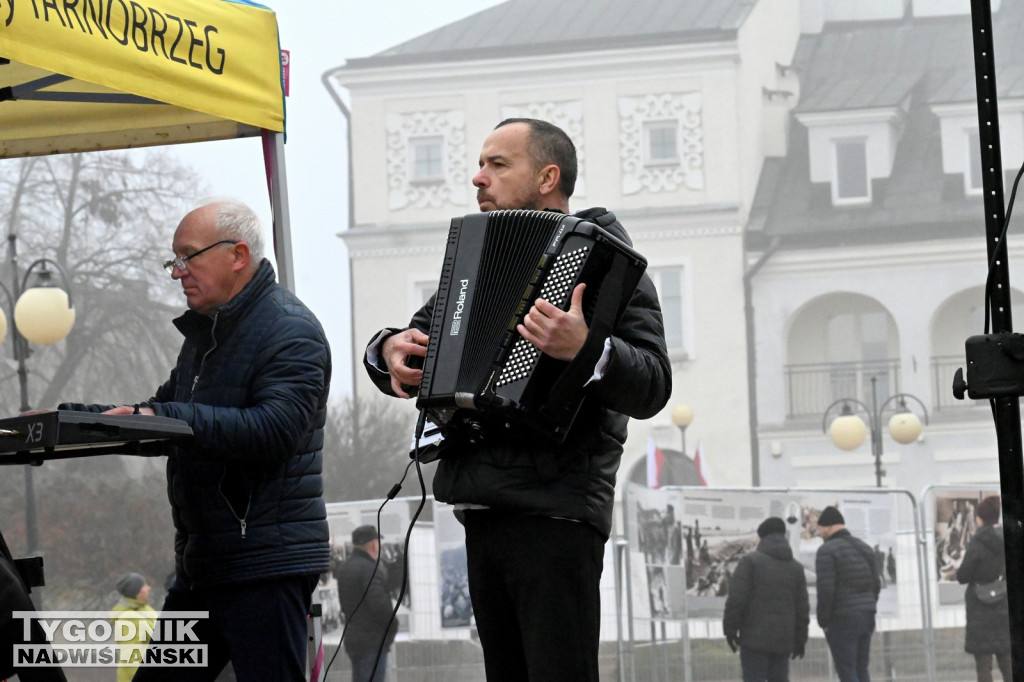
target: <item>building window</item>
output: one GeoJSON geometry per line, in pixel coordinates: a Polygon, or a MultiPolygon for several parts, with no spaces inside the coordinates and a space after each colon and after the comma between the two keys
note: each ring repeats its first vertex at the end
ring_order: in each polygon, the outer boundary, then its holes
{"type": "Polygon", "coordinates": [[[465,117],[463,111],[451,109],[438,111],[422,110],[403,113],[389,113],[385,115],[386,136],[387,211],[401,211],[411,209],[439,209],[452,205],[464,209],[474,190],[466,175],[468,157],[466,152],[465,117]]]}
{"type": "Polygon", "coordinates": [[[663,121],[649,121],[644,123],[645,155],[645,165],[675,165],[679,164],[678,143],[678,123],[674,120],[665,120],[663,121]]]}
{"type": "Polygon", "coordinates": [[[894,384],[892,369],[899,358],[890,357],[889,346],[889,336],[890,332],[887,313],[878,311],[864,311],[853,313],[837,313],[829,318],[826,325],[827,352],[831,366],[832,400],[850,396],[868,398],[871,394],[871,378],[875,379],[876,399],[883,402],[893,392],[894,384]]]}
{"type": "Polygon", "coordinates": [[[410,166],[410,182],[415,183],[431,183],[443,181],[443,142],[442,137],[409,138],[410,166]]]}
{"type": "Polygon", "coordinates": [[[966,130],[967,140],[967,172],[965,178],[965,190],[968,195],[978,195],[982,193],[983,189],[983,175],[979,132],[977,128],[966,130]]]}
{"type": "Polygon", "coordinates": [[[867,151],[865,138],[840,139],[834,142],[835,156],[835,182],[833,186],[833,198],[836,203],[860,203],[870,200],[870,185],[867,172],[867,151]]]}
{"type": "Polygon", "coordinates": [[[413,282],[412,305],[412,313],[414,313],[434,295],[438,288],[438,282],[436,278],[432,280],[424,280],[413,282]]]}
{"type": "Polygon", "coordinates": [[[687,272],[683,266],[647,269],[654,283],[661,303],[667,348],[672,359],[689,358],[693,355],[692,330],[692,307],[688,292],[687,272]]]}
{"type": "Polygon", "coordinates": [[[618,98],[619,122],[619,150],[622,194],[629,196],[641,193],[660,194],[705,190],[705,154],[702,92],[674,93],[670,92],[618,98]]]}

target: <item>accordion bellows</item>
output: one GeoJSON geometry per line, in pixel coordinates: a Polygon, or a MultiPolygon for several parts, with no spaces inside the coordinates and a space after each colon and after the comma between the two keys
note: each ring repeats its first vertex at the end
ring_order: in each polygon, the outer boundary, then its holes
{"type": "Polygon", "coordinates": [[[588,220],[555,212],[504,210],[452,219],[416,404],[442,432],[470,428],[480,420],[498,420],[526,426],[559,442],[564,439],[583,399],[582,386],[558,386],[569,363],[549,358],[520,336],[516,328],[538,297],[566,310],[569,306],[572,292],[578,283],[586,283],[583,305],[585,318],[592,329],[595,321],[612,328],[626,307],[647,264],[644,258],[610,232],[588,220]]]}

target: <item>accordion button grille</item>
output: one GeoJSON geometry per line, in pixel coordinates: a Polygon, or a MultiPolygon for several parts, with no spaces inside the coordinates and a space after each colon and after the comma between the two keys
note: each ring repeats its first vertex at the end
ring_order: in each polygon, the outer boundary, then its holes
{"type": "MultiPolygon", "coordinates": [[[[556,259],[541,289],[539,297],[559,307],[563,307],[569,298],[574,283],[589,250],[587,245],[569,252],[560,254],[556,259]]],[[[539,350],[524,339],[518,338],[495,385],[501,387],[529,377],[532,369],[539,357],[539,350]]]]}

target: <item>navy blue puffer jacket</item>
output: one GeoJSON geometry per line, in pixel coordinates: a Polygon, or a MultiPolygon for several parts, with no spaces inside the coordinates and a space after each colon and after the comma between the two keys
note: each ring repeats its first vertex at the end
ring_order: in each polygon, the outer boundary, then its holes
{"type": "MultiPolygon", "coordinates": [[[[155,414],[186,421],[193,430],[194,441],[173,451],[167,462],[168,490],[176,532],[175,545],[177,578],[185,584],[204,585],[323,573],[329,566],[329,535],[321,476],[323,435],[331,370],[329,345],[317,319],[293,294],[277,284],[271,264],[265,259],[253,279],[212,318],[189,311],[173,322],[185,338],[174,371],[151,400],[155,414]]],[[[60,408],[101,411],[111,406],[66,404],[60,408]]]]}

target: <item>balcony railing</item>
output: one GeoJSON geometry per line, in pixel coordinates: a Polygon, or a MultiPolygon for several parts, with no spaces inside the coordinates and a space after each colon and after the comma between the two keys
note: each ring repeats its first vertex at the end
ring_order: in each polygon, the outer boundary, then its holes
{"type": "Polygon", "coordinates": [[[849,362],[787,365],[785,369],[787,385],[787,419],[820,418],[832,403],[842,398],[855,398],[868,405],[872,405],[871,386],[872,377],[876,379],[876,397],[879,404],[892,395],[899,392],[900,363],[898,359],[866,362],[849,362]]]}

